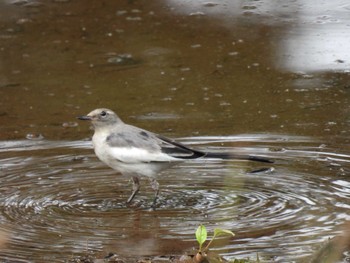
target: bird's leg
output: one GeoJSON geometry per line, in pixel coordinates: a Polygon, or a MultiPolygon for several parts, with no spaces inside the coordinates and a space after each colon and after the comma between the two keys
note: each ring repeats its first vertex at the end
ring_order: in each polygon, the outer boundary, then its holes
{"type": "Polygon", "coordinates": [[[156,203],[159,192],[159,183],[153,178],[151,178],[150,181],[152,189],[155,191],[154,199],[153,201],[152,208],[155,208],[156,203]]]}
{"type": "Polygon", "coordinates": [[[129,204],[131,202],[138,192],[140,188],[139,179],[137,176],[134,176],[132,177],[133,183],[132,187],[133,191],[129,198],[128,197],[127,204],[129,204]]]}

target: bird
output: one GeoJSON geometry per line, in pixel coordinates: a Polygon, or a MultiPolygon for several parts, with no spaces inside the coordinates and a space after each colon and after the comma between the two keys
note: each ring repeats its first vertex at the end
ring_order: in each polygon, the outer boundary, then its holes
{"type": "Polygon", "coordinates": [[[141,128],[124,123],[113,110],[105,108],[98,108],[85,115],[77,117],[79,120],[90,121],[94,129],[94,133],[92,137],[92,142],[95,154],[100,160],[108,166],[124,175],[131,177],[132,181],[132,192],[126,202],[128,206],[140,190],[140,178],[145,177],[149,178],[154,194],[152,206],[154,209],[159,193],[159,184],[155,178],[161,171],[183,161],[204,158],[229,159],[238,159],[268,163],[272,163],[273,161],[263,157],[247,155],[239,155],[231,153],[221,153],[200,151],[189,147],[177,141],[141,128]]]}

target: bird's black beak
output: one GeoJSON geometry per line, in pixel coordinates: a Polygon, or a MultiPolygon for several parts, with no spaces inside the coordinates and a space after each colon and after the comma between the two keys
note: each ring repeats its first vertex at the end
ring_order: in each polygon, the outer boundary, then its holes
{"type": "Polygon", "coordinates": [[[93,119],[89,116],[78,116],[80,117],[76,117],[80,120],[87,120],[91,121],[93,119]]]}

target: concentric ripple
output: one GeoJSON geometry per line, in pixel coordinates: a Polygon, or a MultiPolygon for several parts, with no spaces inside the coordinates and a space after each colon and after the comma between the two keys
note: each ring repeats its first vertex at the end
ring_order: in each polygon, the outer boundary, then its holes
{"type": "Polygon", "coordinates": [[[276,159],[276,163],[271,165],[239,161],[200,160],[183,163],[163,172],[158,179],[161,186],[161,193],[156,211],[149,210],[153,194],[147,180],[143,180],[140,193],[132,207],[126,207],[125,201],[131,190],[129,180],[101,164],[92,153],[90,142],[9,141],[0,145],[0,170],[1,174],[0,197],[0,239],[4,244],[0,253],[0,259],[10,262],[41,262],[51,260],[64,262],[69,255],[81,255],[87,253],[103,254],[111,251],[129,257],[129,247],[137,247],[132,256],[161,255],[174,252],[173,241],[185,241],[178,250],[178,254],[194,246],[194,231],[199,224],[205,224],[210,231],[217,227],[229,229],[236,233],[235,239],[225,240],[214,248],[227,257],[254,257],[258,251],[260,256],[283,261],[310,256],[320,242],[339,233],[337,226],[350,219],[348,212],[350,200],[350,183],[346,177],[349,166],[350,156],[333,152],[331,148],[319,147],[317,142],[298,137],[289,137],[281,141],[282,136],[252,136],[248,137],[217,137],[183,138],[190,144],[195,144],[199,147],[210,146],[212,150],[264,155],[276,159]],[[229,146],[235,141],[244,141],[246,145],[254,143],[255,147],[234,148],[229,146]],[[304,148],[293,146],[303,141],[304,148]],[[274,167],[258,172],[253,171],[274,167]]]}

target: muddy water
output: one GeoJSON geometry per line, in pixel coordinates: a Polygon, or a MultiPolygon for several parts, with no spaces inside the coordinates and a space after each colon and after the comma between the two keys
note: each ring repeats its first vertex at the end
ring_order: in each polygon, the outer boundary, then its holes
{"type": "Polygon", "coordinates": [[[292,1],[271,6],[268,1],[217,1],[151,1],[67,1],[0,1],[0,175],[1,259],[11,262],[32,262],[61,261],[89,253],[101,258],[110,251],[131,259],[151,255],[180,254],[194,247],[194,231],[201,222],[211,230],[217,227],[229,229],[236,233],[236,239],[219,241],[213,248],[227,258],[255,257],[257,251],[262,258],[283,262],[306,262],[321,242],[341,232],[339,226],[349,218],[349,88],[349,4],[345,1],[320,2],[310,1],[292,1]],[[173,137],[199,148],[262,154],[278,160],[269,173],[249,173],[262,165],[242,162],[200,161],[185,163],[170,169],[159,177],[162,193],[157,211],[149,211],[148,206],[153,193],[146,180],[134,208],[128,208],[123,204],[130,191],[128,180],[101,164],[94,156],[88,139],[92,132],[85,123],[78,123],[75,117],[101,106],[112,108],[127,122],[173,137]]]}

